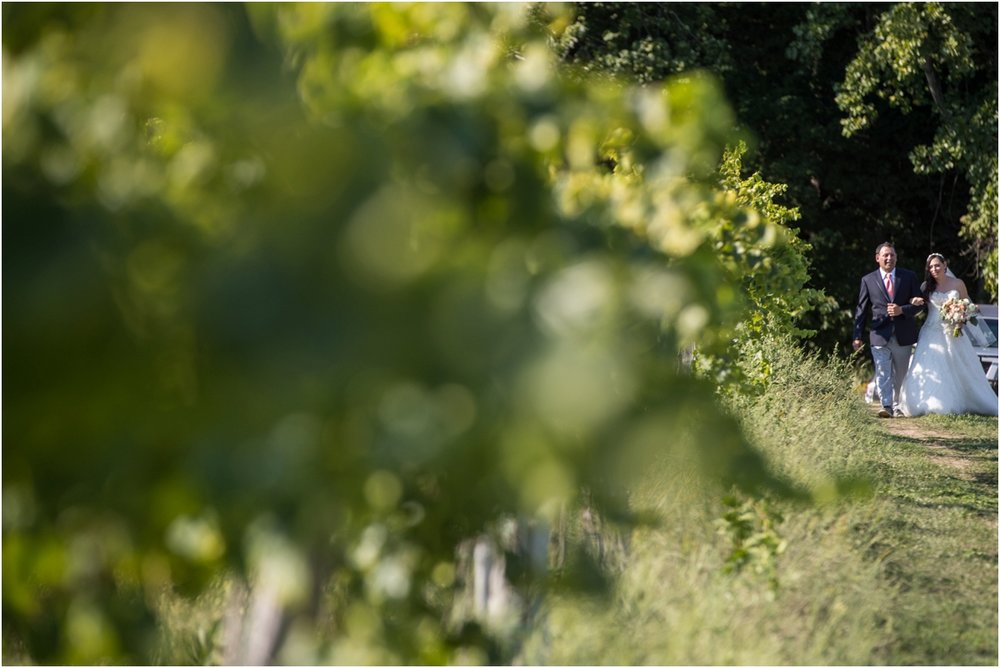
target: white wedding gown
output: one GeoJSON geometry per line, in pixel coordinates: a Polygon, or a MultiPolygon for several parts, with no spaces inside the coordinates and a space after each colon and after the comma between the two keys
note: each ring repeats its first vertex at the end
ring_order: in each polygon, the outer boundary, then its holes
{"type": "Polygon", "coordinates": [[[969,414],[998,415],[998,398],[987,381],[980,362],[967,335],[953,336],[950,328],[941,320],[940,307],[949,297],[958,297],[959,293],[953,290],[946,293],[932,291],[928,304],[928,316],[919,333],[919,339],[902,386],[899,405],[905,416],[917,416],[929,413],[940,414],[969,414]]]}

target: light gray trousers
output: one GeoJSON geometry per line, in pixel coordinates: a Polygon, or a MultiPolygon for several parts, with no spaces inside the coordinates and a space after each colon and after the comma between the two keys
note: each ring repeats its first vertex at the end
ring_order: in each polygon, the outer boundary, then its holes
{"type": "Polygon", "coordinates": [[[872,346],[872,354],[874,362],[876,382],[882,406],[888,409],[898,408],[899,402],[899,395],[913,349],[912,345],[903,346],[898,343],[894,334],[886,346],[872,346]]]}

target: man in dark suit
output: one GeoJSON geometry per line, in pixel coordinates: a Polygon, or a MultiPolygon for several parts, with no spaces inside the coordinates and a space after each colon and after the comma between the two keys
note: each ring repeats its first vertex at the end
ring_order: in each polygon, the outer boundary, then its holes
{"type": "Polygon", "coordinates": [[[917,306],[910,303],[914,297],[922,297],[919,279],[914,272],[896,266],[897,256],[892,243],[885,242],[876,247],[875,260],[880,268],[862,278],[854,324],[853,347],[856,352],[863,346],[862,336],[866,321],[870,321],[870,341],[875,368],[876,381],[882,406],[879,417],[902,416],[898,406],[899,392],[908,367],[912,349],[918,338],[918,326],[915,317],[925,306],[917,306]]]}

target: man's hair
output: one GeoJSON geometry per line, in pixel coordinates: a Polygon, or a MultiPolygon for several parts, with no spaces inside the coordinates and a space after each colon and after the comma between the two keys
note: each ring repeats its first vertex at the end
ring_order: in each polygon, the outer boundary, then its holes
{"type": "Polygon", "coordinates": [[[887,246],[891,248],[895,251],[894,245],[890,242],[884,241],[877,246],[875,250],[875,254],[878,255],[883,247],[887,246]]]}

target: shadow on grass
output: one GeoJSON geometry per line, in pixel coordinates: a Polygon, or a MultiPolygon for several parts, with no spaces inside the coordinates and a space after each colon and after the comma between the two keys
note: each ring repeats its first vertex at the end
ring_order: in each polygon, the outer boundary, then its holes
{"type": "Polygon", "coordinates": [[[944,445],[953,450],[976,452],[981,450],[997,452],[997,442],[993,440],[984,439],[980,441],[964,441],[959,443],[945,442],[944,445]]]}
{"type": "Polygon", "coordinates": [[[992,471],[978,472],[973,475],[973,478],[976,483],[983,484],[991,487],[996,488],[998,484],[998,473],[996,469],[992,471]]]}
{"type": "Polygon", "coordinates": [[[954,509],[964,511],[983,518],[996,518],[996,505],[995,501],[991,506],[980,505],[970,502],[932,501],[923,501],[897,495],[896,500],[901,504],[919,508],[934,510],[935,509],[954,509]]]}
{"type": "Polygon", "coordinates": [[[935,435],[924,437],[916,437],[903,434],[891,434],[892,440],[908,443],[924,445],[930,443],[936,443],[947,447],[951,449],[968,450],[987,450],[998,451],[998,446],[997,441],[986,438],[978,439],[970,439],[967,437],[952,437],[935,435]]]}

